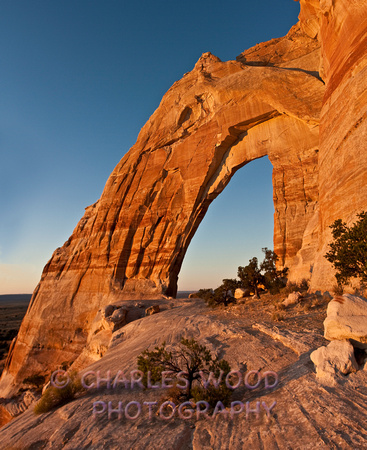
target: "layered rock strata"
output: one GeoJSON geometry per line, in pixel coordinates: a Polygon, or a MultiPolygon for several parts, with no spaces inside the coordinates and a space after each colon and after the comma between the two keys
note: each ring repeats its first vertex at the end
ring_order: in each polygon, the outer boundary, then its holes
{"type": "Polygon", "coordinates": [[[313,17],[317,16],[320,28],[319,37],[322,45],[321,74],[325,82],[326,88],[320,119],[319,186],[319,207],[320,211],[319,228],[319,242],[310,286],[314,289],[329,288],[336,284],[332,267],[324,258],[331,238],[331,231],[329,227],[336,219],[342,219],[350,225],[355,221],[357,213],[367,209],[367,154],[366,150],[367,132],[367,58],[366,54],[367,42],[367,1],[329,0],[306,2],[314,5],[313,17]]]}
{"type": "Polygon", "coordinates": [[[188,245],[211,203],[226,186],[236,171],[253,160],[267,155],[273,165],[274,207],[274,249],[280,258],[280,265],[290,267],[290,279],[310,278],[314,289],[328,289],[334,282],[331,268],[323,257],[329,237],[329,225],[337,218],[351,220],[356,211],[367,204],[366,175],[366,155],[360,152],[366,136],[365,110],[366,60],[363,49],[365,27],[362,19],[367,2],[301,0],[300,21],[287,36],[255,47],[241,54],[236,61],[223,62],[209,53],[204,53],[193,69],[169,89],[158,108],[142,129],[135,144],[113,171],[98,202],[87,208],[85,214],[64,246],[56,250],[45,268],[11,353],[0,386],[3,395],[11,392],[11,384],[33,373],[43,373],[63,361],[73,361],[83,348],[98,310],[102,307],[125,298],[175,296],[178,276],[188,245]]]}

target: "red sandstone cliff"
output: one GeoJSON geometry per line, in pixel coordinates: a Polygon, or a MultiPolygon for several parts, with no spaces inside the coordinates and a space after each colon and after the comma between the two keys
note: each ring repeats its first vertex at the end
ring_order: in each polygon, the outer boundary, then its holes
{"type": "Polygon", "coordinates": [[[274,248],[284,265],[289,266],[291,279],[311,278],[313,289],[328,290],[334,283],[331,267],[323,257],[330,236],[328,226],[337,218],[351,220],[367,203],[367,155],[363,152],[366,135],[366,31],[367,3],[363,1],[301,0],[300,22],[284,37],[257,46],[241,54],[236,61],[222,62],[210,53],[204,53],[193,69],[169,89],[158,108],[142,129],[135,144],[113,171],[98,202],[87,208],[85,214],[64,246],[56,250],[44,270],[19,333],[0,384],[2,395],[11,393],[11,385],[32,373],[46,372],[61,362],[74,360],[85,345],[90,326],[100,306],[126,298],[176,295],[178,274],[187,248],[210,204],[229,182],[235,171],[255,159],[267,154],[273,166],[274,207],[274,248]]]}

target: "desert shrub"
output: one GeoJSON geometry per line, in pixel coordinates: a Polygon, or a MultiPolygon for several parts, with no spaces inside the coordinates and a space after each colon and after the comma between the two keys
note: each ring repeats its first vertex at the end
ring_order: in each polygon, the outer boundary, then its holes
{"type": "Polygon", "coordinates": [[[82,385],[79,377],[75,371],[69,374],[70,378],[70,382],[63,388],[60,389],[53,386],[49,387],[44,393],[40,399],[36,404],[33,411],[37,414],[45,413],[57,407],[65,404],[72,400],[85,391],[82,385]]]}
{"type": "Polygon", "coordinates": [[[195,293],[195,296],[204,300],[207,301],[211,298],[213,297],[214,293],[213,289],[200,289],[199,291],[195,293]]]}
{"type": "Polygon", "coordinates": [[[232,390],[225,385],[225,380],[217,388],[210,384],[206,389],[202,386],[194,386],[192,390],[192,397],[195,403],[199,401],[204,401],[208,402],[211,408],[215,408],[218,401],[222,402],[224,406],[229,406],[231,401],[232,394],[232,390]]]}
{"type": "Polygon", "coordinates": [[[286,309],[286,307],[283,303],[279,302],[276,306],[276,309],[279,311],[281,311],[286,309]]]}
{"type": "Polygon", "coordinates": [[[147,387],[147,381],[148,371],[151,371],[151,382],[160,382],[163,371],[170,371],[176,374],[183,372],[187,374],[182,376],[188,381],[186,391],[182,390],[186,399],[190,399],[192,395],[193,382],[200,382],[201,378],[199,372],[201,371],[205,374],[213,373],[217,378],[222,369],[224,378],[231,369],[227,361],[214,358],[211,354],[210,350],[193,339],[188,339],[182,338],[180,342],[176,347],[169,351],[166,348],[166,344],[164,341],[161,346],[157,346],[153,351],[144,350],[138,357],[138,369],[144,373],[143,384],[147,387]]]}
{"type": "Polygon", "coordinates": [[[276,322],[283,321],[284,319],[284,315],[279,312],[274,312],[272,316],[272,320],[276,322]]]}
{"type": "Polygon", "coordinates": [[[343,295],[344,291],[344,289],[342,285],[341,284],[337,284],[333,286],[332,291],[334,295],[343,295]]]}
{"type": "Polygon", "coordinates": [[[299,291],[299,285],[298,287],[297,283],[290,281],[289,280],[283,291],[284,294],[289,294],[293,292],[299,291]]]}
{"type": "MultiPolygon", "coordinates": [[[[302,310],[305,312],[306,312],[310,311],[311,307],[311,304],[309,303],[305,303],[301,305],[302,310]]],[[[315,306],[314,303],[313,306],[315,306]]]]}
{"type": "MultiPolygon", "coordinates": [[[[312,304],[313,307],[318,308],[322,306],[324,306],[326,301],[324,296],[322,297],[317,297],[313,299],[312,304]]],[[[326,297],[327,301],[327,302],[331,299],[328,297],[326,297]]]]}
{"type": "Polygon", "coordinates": [[[60,368],[61,370],[68,371],[66,370],[70,367],[71,363],[67,361],[65,361],[61,363],[60,368]]]}
{"type": "Polygon", "coordinates": [[[344,285],[348,283],[351,278],[358,278],[362,282],[367,282],[367,212],[362,212],[356,215],[358,219],[353,225],[349,227],[340,219],[336,220],[331,226],[333,239],[329,246],[329,251],[325,254],[325,258],[332,263],[336,272],[336,278],[338,285],[344,285]]]}
{"type": "Polygon", "coordinates": [[[185,401],[186,401],[186,397],[185,393],[182,388],[181,390],[176,384],[174,386],[166,390],[164,394],[161,397],[159,402],[159,406],[165,402],[170,401],[177,405],[185,401]]]}
{"type": "Polygon", "coordinates": [[[304,278],[303,278],[299,284],[298,287],[299,285],[299,290],[303,291],[307,291],[309,288],[309,280],[308,280],[304,278]]]}
{"type": "Polygon", "coordinates": [[[204,300],[208,306],[215,307],[221,305],[228,306],[228,304],[234,302],[235,300],[233,296],[234,291],[240,286],[240,282],[235,279],[223,279],[221,285],[213,291],[212,289],[200,289],[196,295],[198,297],[204,299],[204,300]]]}

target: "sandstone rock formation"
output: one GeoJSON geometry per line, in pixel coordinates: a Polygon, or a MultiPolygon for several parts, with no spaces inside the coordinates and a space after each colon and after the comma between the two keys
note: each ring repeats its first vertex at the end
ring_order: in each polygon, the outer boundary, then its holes
{"type": "Polygon", "coordinates": [[[159,313],[160,311],[160,309],[159,305],[153,305],[151,306],[145,310],[145,316],[148,316],[159,313]]]}
{"type": "Polygon", "coordinates": [[[74,361],[86,344],[92,324],[99,308],[124,299],[175,296],[179,271],[188,246],[210,204],[225,187],[238,169],[255,159],[267,155],[273,165],[274,206],[274,249],[280,258],[280,265],[290,267],[290,279],[310,278],[313,289],[328,289],[334,284],[331,267],[323,257],[330,235],[328,226],[337,218],[352,220],[355,213],[367,205],[366,172],[366,152],[361,152],[366,139],[366,29],[362,19],[367,14],[365,1],[336,1],[301,0],[300,22],[286,36],[255,47],[241,54],[236,61],[223,62],[210,53],[203,54],[193,69],[169,89],[158,108],[142,129],[135,144],[113,171],[99,200],[87,208],[83,217],[64,246],[56,250],[44,270],[11,353],[0,384],[0,395],[11,395],[13,384],[34,373],[45,374],[62,361],[74,361]]]}
{"type": "Polygon", "coordinates": [[[248,289],[238,288],[235,290],[234,297],[236,299],[242,299],[242,298],[250,296],[250,290],[248,289]]]}
{"type": "Polygon", "coordinates": [[[285,307],[290,306],[298,303],[302,297],[302,294],[299,292],[293,292],[288,295],[288,297],[282,303],[285,307]]]}
{"type": "Polygon", "coordinates": [[[351,341],[356,348],[367,349],[367,300],[359,297],[348,294],[335,298],[329,302],[327,310],[327,317],[324,322],[325,332],[324,337],[329,340],[343,340],[347,339],[351,341]]]}
{"type": "Polygon", "coordinates": [[[346,375],[359,369],[354,354],[354,349],[351,343],[347,340],[336,340],[329,343],[326,347],[323,346],[311,353],[310,357],[316,368],[316,373],[317,377],[323,379],[321,381],[334,382],[334,377],[339,374],[346,375]]]}
{"type": "MultiPolygon", "coordinates": [[[[363,298],[357,297],[346,293],[345,295],[333,298],[329,303],[327,309],[327,316],[324,322],[324,335],[326,339],[331,340],[327,347],[322,347],[313,352],[310,356],[316,367],[317,376],[323,381],[335,383],[335,377],[340,373],[345,375],[360,369],[355,357],[355,348],[362,349],[362,354],[367,348],[367,300],[363,298]]],[[[361,361],[365,361],[366,353],[361,361]]]]}
{"type": "MultiPolygon", "coordinates": [[[[170,421],[162,419],[154,406],[151,420],[148,415],[148,408],[142,403],[158,401],[165,394],[163,390],[118,387],[114,389],[89,389],[88,394],[39,417],[30,409],[1,429],[1,442],[6,448],[82,449],[156,448],[179,449],[221,449],[236,450],[244,448],[263,449],[289,448],[306,450],[339,448],[348,450],[365,448],[367,399],[365,393],[367,370],[360,370],[337,381],[333,389],[327,389],[316,379],[313,365],[309,360],[309,352],[324,344],[321,314],[315,325],[310,315],[306,324],[296,315],[272,336],[269,332],[273,327],[266,308],[242,306],[231,306],[224,317],[209,309],[200,301],[178,302],[175,308],[133,322],[114,333],[112,344],[103,358],[84,369],[105,376],[108,369],[113,377],[121,369],[130,380],[130,371],[137,368],[137,356],[148,347],[151,351],[165,339],[167,346],[180,342],[181,337],[193,338],[210,349],[212,353],[227,360],[232,367],[245,376],[250,369],[263,373],[268,370],[277,372],[279,382],[275,388],[265,390],[263,379],[257,389],[249,390],[242,385],[233,392],[233,399],[249,405],[250,413],[244,412],[231,418],[228,407],[226,415],[218,414],[215,418],[183,419],[176,414],[170,421]],[[120,400],[124,409],[129,401],[139,402],[142,407],[140,416],[134,420],[128,420],[123,411],[121,417],[115,412],[108,417],[108,410],[93,415],[93,402],[104,402],[106,406],[110,400],[113,409],[117,409],[120,400]],[[251,326],[260,316],[262,321],[256,328],[251,326]],[[262,402],[268,407],[274,405],[268,416],[262,402]],[[255,412],[260,401],[258,418],[255,412]]],[[[99,403],[95,410],[102,411],[103,404],[99,403]]]]}
{"type": "Polygon", "coordinates": [[[366,54],[367,42],[366,23],[363,18],[367,16],[367,4],[365,0],[348,2],[341,0],[312,1],[302,0],[309,10],[313,10],[312,17],[318,18],[320,28],[319,33],[322,53],[320,74],[325,82],[326,89],[320,119],[319,186],[319,242],[310,287],[317,290],[323,287],[329,288],[335,281],[330,265],[323,256],[326,252],[331,235],[329,225],[339,218],[350,224],[354,222],[356,213],[366,209],[367,201],[367,154],[365,150],[367,135],[367,59],[366,54]]]}

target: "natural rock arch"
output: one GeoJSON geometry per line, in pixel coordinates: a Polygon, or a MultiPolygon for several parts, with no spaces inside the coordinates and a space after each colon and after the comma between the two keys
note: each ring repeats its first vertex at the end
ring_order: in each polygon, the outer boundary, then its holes
{"type": "Polygon", "coordinates": [[[321,105],[323,85],[318,79],[302,72],[263,67],[249,67],[233,61],[224,63],[210,54],[205,54],[190,73],[172,87],[164,97],[160,106],[142,130],[136,144],[122,160],[110,176],[100,200],[89,208],[68,242],[56,252],[44,271],[45,281],[49,276],[53,283],[61,282],[65,276],[73,278],[70,301],[84,292],[123,297],[166,295],[175,296],[179,271],[187,248],[210,204],[225,187],[238,169],[254,159],[267,155],[274,166],[274,199],[276,212],[274,238],[275,248],[283,264],[288,264],[301,248],[305,230],[316,210],[317,192],[318,115],[321,105]]]}
{"type": "Polygon", "coordinates": [[[44,269],[41,280],[34,293],[30,306],[8,360],[2,386],[12,374],[21,379],[30,373],[43,372],[57,363],[75,359],[85,344],[91,323],[100,307],[124,299],[175,296],[179,271],[188,246],[210,204],[227,185],[235,172],[252,160],[267,155],[272,163],[275,213],[274,228],[274,249],[280,257],[280,263],[291,267],[294,278],[308,275],[317,240],[318,168],[318,126],[324,88],[323,82],[314,74],[318,63],[318,42],[303,34],[296,25],[286,38],[272,41],[269,51],[283,53],[285,62],[268,66],[262,62],[263,54],[251,52],[251,61],[246,63],[246,53],[234,61],[223,62],[209,53],[204,53],[193,69],[171,87],[162,99],[161,104],[142,129],[136,143],[115,168],[108,180],[99,201],[87,208],[83,217],[64,246],[56,250],[44,269]],[[295,36],[299,37],[302,46],[289,48],[295,36]],[[292,58],[297,60],[297,65],[291,63],[292,58]]]}
{"type": "Polygon", "coordinates": [[[83,349],[98,309],[107,304],[136,295],[156,296],[175,293],[178,272],[187,247],[210,203],[225,188],[234,172],[249,161],[267,154],[274,167],[273,176],[275,213],[274,230],[274,249],[281,257],[281,263],[290,267],[292,278],[299,279],[311,273],[311,289],[330,289],[334,281],[332,269],[324,257],[330,238],[329,225],[338,218],[352,223],[357,212],[367,208],[366,175],[367,155],[364,151],[367,133],[366,122],[366,24],[361,18],[367,15],[367,2],[324,2],[301,0],[300,22],[291,29],[287,36],[258,45],[240,55],[236,61],[223,62],[209,53],[203,55],[193,69],[168,90],[157,110],[143,128],[135,145],[114,170],[99,201],[88,208],[69,240],[55,252],[45,268],[15,342],[13,342],[0,383],[0,396],[6,396],[17,390],[13,385],[33,373],[45,373],[64,361],[73,361],[83,349]]]}
{"type": "Polygon", "coordinates": [[[211,204],[192,240],[185,255],[178,279],[178,298],[203,288],[216,288],[224,278],[232,278],[236,277],[238,266],[247,264],[250,258],[256,256],[261,258],[263,247],[273,248],[274,221],[274,208],[272,179],[273,167],[267,155],[250,162],[236,172],[226,187],[211,204]]]}

